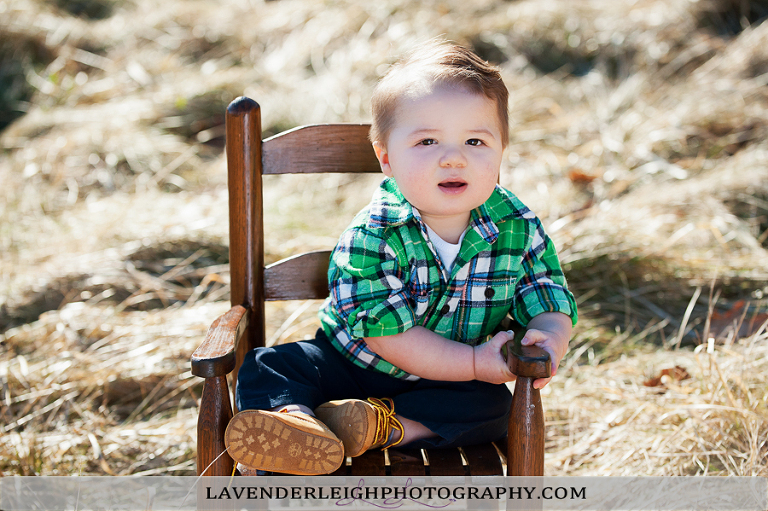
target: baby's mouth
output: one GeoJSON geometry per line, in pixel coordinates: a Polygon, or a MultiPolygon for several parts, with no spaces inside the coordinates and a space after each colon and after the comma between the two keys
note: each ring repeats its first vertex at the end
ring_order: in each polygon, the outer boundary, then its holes
{"type": "Polygon", "coordinates": [[[466,182],[459,180],[446,180],[448,181],[440,182],[438,186],[442,189],[446,191],[458,191],[463,189],[467,186],[466,182]]]}

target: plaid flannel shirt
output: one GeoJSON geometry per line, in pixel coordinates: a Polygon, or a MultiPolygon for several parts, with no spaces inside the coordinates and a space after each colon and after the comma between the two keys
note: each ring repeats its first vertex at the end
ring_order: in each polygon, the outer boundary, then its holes
{"type": "Polygon", "coordinates": [[[452,269],[448,272],[437,255],[418,212],[403,197],[394,180],[386,179],[377,190],[369,206],[359,213],[341,237],[332,255],[328,272],[330,295],[319,311],[324,330],[336,348],[358,366],[387,373],[394,377],[413,380],[418,378],[382,359],[367,346],[364,337],[395,335],[419,324],[446,338],[472,345],[483,343],[509,312],[523,326],[540,313],[561,311],[577,321],[576,302],[569,291],[553,245],[537,217],[510,192],[498,186],[484,204],[471,212],[471,221],[452,269]]]}

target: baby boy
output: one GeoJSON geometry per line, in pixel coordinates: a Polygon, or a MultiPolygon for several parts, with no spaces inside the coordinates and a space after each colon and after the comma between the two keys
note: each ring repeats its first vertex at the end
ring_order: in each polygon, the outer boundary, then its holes
{"type": "MultiPolygon", "coordinates": [[[[236,394],[238,412],[224,435],[231,457],[244,465],[261,470],[310,475],[334,472],[348,456],[357,456],[369,449],[400,445],[427,448],[462,446],[496,440],[504,436],[512,397],[505,383],[514,380],[500,349],[512,336],[511,331],[491,335],[508,313],[528,329],[522,345],[538,345],[550,353],[554,374],[566,351],[577,316],[575,300],[567,287],[554,247],[537,217],[511,193],[497,184],[504,149],[508,140],[508,92],[497,69],[462,46],[441,42],[426,45],[395,64],[373,91],[371,139],[385,177],[369,203],[342,235],[332,255],[329,271],[330,295],[319,312],[322,325],[315,339],[253,350],[240,368],[236,394]]],[[[536,389],[548,384],[549,378],[534,381],[536,389]]]]}

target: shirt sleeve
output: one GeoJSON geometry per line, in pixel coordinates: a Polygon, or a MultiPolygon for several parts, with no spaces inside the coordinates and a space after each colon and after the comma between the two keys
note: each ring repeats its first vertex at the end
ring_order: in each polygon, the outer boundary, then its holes
{"type": "Polygon", "coordinates": [[[532,318],[544,312],[560,312],[569,316],[575,326],[577,319],[577,309],[575,299],[569,290],[553,244],[541,225],[537,218],[533,223],[532,242],[524,254],[518,275],[513,305],[511,312],[514,318],[523,325],[527,325],[532,318]]]}
{"type": "Polygon", "coordinates": [[[406,290],[405,270],[399,264],[395,250],[380,236],[362,228],[353,228],[343,234],[332,255],[329,270],[330,296],[331,304],[339,318],[344,322],[351,337],[358,338],[394,335],[406,331],[415,324],[414,315],[406,290]]]}

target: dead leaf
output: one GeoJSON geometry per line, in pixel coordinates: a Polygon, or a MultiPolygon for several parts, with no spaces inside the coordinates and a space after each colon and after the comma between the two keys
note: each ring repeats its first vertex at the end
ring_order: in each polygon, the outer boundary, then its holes
{"type": "Polygon", "coordinates": [[[676,366],[672,368],[662,369],[658,375],[649,379],[644,382],[644,386],[651,387],[658,387],[665,386],[665,383],[670,380],[677,381],[681,381],[690,378],[690,375],[684,367],[676,366]]]}
{"type": "Polygon", "coordinates": [[[730,309],[724,312],[713,311],[711,316],[710,325],[710,332],[716,337],[720,337],[725,335],[730,331],[738,329],[737,334],[740,338],[748,337],[758,332],[763,325],[768,321],[768,314],[764,313],[749,313],[749,303],[744,300],[737,300],[730,309]]]}
{"type": "Polygon", "coordinates": [[[598,176],[586,173],[586,172],[580,169],[573,169],[568,172],[568,177],[573,183],[578,184],[587,185],[591,183],[596,180],[598,176]]]}

